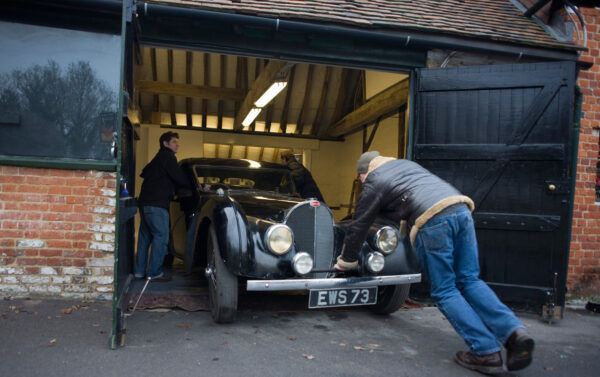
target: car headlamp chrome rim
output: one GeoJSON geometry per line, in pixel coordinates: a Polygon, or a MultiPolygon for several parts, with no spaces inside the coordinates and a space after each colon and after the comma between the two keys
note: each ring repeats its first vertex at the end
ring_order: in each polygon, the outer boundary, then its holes
{"type": "Polygon", "coordinates": [[[398,244],[398,236],[396,231],[392,227],[388,226],[384,226],[377,232],[376,237],[376,245],[379,251],[385,254],[389,254],[393,252],[396,248],[398,244]]]}
{"type": "Polygon", "coordinates": [[[383,270],[383,269],[385,265],[385,258],[383,254],[379,252],[370,252],[367,257],[367,261],[366,265],[368,270],[373,273],[377,273],[383,270]]]}
{"type": "Polygon", "coordinates": [[[278,255],[282,255],[290,251],[292,247],[293,243],[293,233],[289,227],[283,224],[275,224],[268,228],[265,234],[265,243],[270,251],[278,255]]]}
{"type": "Polygon", "coordinates": [[[292,262],[292,266],[295,272],[299,275],[305,275],[309,273],[312,269],[314,264],[312,257],[306,252],[298,252],[293,258],[292,262]]]}

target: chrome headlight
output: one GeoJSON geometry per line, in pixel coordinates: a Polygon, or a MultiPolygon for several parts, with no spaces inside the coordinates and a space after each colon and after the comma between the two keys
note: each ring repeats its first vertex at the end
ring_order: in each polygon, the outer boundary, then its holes
{"type": "Polygon", "coordinates": [[[308,253],[304,252],[299,252],[293,257],[292,264],[294,271],[299,275],[303,275],[308,274],[312,270],[313,266],[313,259],[308,253]]]}
{"type": "Polygon", "coordinates": [[[398,239],[397,232],[393,228],[388,226],[383,226],[377,233],[375,239],[378,250],[379,250],[385,254],[389,254],[393,252],[396,248],[398,244],[398,239]]]}
{"type": "Polygon", "coordinates": [[[367,257],[367,261],[366,265],[368,270],[373,273],[377,273],[383,270],[385,263],[385,259],[384,255],[378,252],[371,252],[373,253],[369,253],[367,257]]]}
{"type": "Polygon", "coordinates": [[[269,227],[265,234],[265,243],[270,251],[277,255],[281,255],[287,253],[292,248],[293,242],[293,234],[290,228],[283,224],[276,224],[269,227]]]}

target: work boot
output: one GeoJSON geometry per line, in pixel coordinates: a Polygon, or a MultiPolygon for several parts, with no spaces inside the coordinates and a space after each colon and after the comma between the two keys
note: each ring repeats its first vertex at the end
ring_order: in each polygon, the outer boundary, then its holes
{"type": "Polygon", "coordinates": [[[510,335],[506,343],[507,357],[507,369],[511,371],[523,369],[531,363],[532,359],[532,354],[534,347],[534,340],[529,336],[524,328],[518,328],[510,335]]]}
{"type": "Polygon", "coordinates": [[[470,352],[460,351],[455,354],[455,361],[460,365],[468,369],[475,370],[487,374],[499,374],[504,372],[502,357],[500,351],[485,355],[477,355],[470,352]]]}

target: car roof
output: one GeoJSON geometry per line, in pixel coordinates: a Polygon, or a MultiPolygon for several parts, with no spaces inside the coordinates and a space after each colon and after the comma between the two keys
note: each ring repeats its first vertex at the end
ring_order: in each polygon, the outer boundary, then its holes
{"type": "Polygon", "coordinates": [[[249,168],[253,167],[254,169],[256,163],[260,164],[260,168],[277,169],[288,170],[288,168],[284,165],[276,163],[263,161],[258,161],[243,159],[210,158],[188,158],[180,161],[180,165],[206,165],[217,166],[249,168]]]}

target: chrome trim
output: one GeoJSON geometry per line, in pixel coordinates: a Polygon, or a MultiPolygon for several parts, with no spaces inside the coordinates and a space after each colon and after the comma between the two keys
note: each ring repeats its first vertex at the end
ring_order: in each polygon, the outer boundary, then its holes
{"type": "Polygon", "coordinates": [[[338,288],[383,286],[388,285],[409,284],[421,282],[421,274],[407,274],[403,275],[374,276],[366,277],[335,278],[317,279],[293,279],[271,280],[247,280],[247,291],[275,291],[300,290],[338,288]]]}

